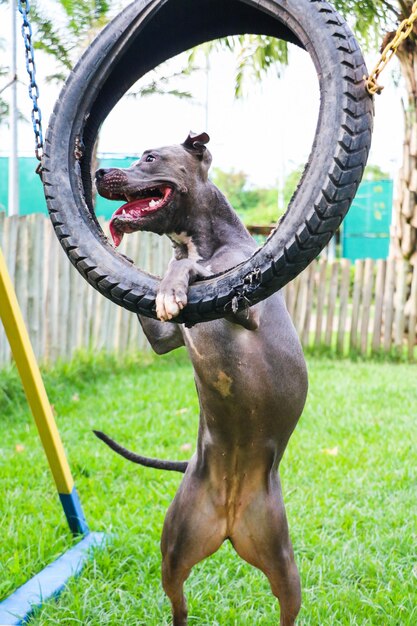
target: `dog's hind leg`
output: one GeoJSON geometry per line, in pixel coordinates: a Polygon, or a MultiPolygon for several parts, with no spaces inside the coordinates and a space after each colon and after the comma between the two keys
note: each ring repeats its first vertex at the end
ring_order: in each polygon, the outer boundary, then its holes
{"type": "Polygon", "coordinates": [[[186,474],[178,492],[167,513],[162,534],[161,545],[163,559],[162,564],[162,582],[164,590],[171,602],[172,608],[173,626],[187,626],[187,606],[183,590],[184,583],[188,577],[193,566],[217,551],[226,537],[226,522],[218,517],[216,510],[210,498],[201,481],[197,481],[186,474]]]}
{"type": "Polygon", "coordinates": [[[259,492],[256,492],[234,526],[230,539],[237,553],[245,560],[262,571],[269,580],[273,594],[278,598],[280,606],[280,626],[293,626],[300,609],[301,601],[300,579],[294,557],[278,475],[274,474],[269,478],[267,490],[263,484],[259,492]]]}

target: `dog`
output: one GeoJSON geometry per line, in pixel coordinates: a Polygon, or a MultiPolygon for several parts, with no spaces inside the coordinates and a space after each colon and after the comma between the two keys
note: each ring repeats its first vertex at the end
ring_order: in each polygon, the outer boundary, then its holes
{"type": "Polygon", "coordinates": [[[223,319],[201,323],[191,328],[167,322],[174,319],[187,304],[188,287],[195,279],[226,270],[250,257],[257,245],[223,194],[208,178],[212,158],[207,148],[208,134],[190,134],[182,144],[145,151],[139,161],[125,169],[101,169],[96,172],[96,188],[103,197],[126,202],[111,217],[110,231],[116,247],[127,232],[148,231],[169,237],[173,245],[174,255],[160,284],[156,299],[156,319],[139,316],[145,335],[156,353],[163,354],[185,344],[193,366],[200,407],[200,419],[196,454],[186,463],[148,459],[127,450],[99,431],[95,431],[110,447],[129,459],[148,466],[184,472],[184,477],[166,516],[161,539],[163,588],[172,603],[173,626],[186,626],[187,606],[182,587],[193,566],[215,552],[227,538],[242,558],[265,573],[279,602],[281,626],[293,626],[301,605],[300,581],[289,533],[278,471],[286,446],[304,408],[308,386],[306,367],[300,343],[281,294],[277,293],[245,312],[230,313],[223,319]]]}

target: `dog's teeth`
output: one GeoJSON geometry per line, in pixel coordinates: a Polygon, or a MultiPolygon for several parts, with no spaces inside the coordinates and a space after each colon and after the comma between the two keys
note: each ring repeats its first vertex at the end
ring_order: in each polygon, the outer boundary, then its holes
{"type": "Polygon", "coordinates": [[[154,207],[158,204],[158,201],[154,200],[151,200],[149,203],[149,207],[153,208],[154,207]]]}
{"type": "Polygon", "coordinates": [[[125,215],[126,214],[126,210],[124,208],[122,211],[122,215],[125,215]]]}

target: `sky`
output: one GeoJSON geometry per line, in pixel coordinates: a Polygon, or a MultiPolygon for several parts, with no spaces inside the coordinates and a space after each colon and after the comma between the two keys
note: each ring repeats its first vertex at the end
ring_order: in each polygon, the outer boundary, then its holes
{"type": "MultiPolygon", "coordinates": [[[[196,132],[207,131],[211,138],[209,148],[213,156],[213,166],[227,170],[245,171],[252,186],[272,186],[281,185],[289,173],[306,162],[311,148],[317,119],[319,104],[318,84],[313,65],[307,53],[291,45],[289,66],[283,70],[279,78],[273,70],[261,84],[246,83],[245,96],[237,101],[234,96],[234,80],[235,58],[227,52],[216,53],[210,57],[210,68],[208,73],[202,70],[181,81],[179,87],[194,94],[191,101],[179,99],[172,96],[155,96],[138,99],[130,97],[121,100],[104,123],[100,138],[100,152],[128,155],[140,154],[143,150],[184,141],[190,129],[196,132]]],[[[382,95],[376,98],[375,128],[369,163],[378,165],[394,178],[401,163],[403,124],[401,98],[404,89],[395,86],[392,73],[389,69],[380,80],[386,87],[382,95]]],[[[37,73],[44,130],[60,88],[47,82],[46,77],[52,70],[51,60],[36,50],[37,73]]],[[[28,96],[23,43],[18,29],[19,88],[18,93],[19,107],[26,118],[30,119],[31,102],[28,96]]],[[[31,124],[23,121],[19,126],[19,153],[23,156],[32,155],[34,142],[31,124]]],[[[0,7],[0,38],[8,42],[10,30],[10,19],[7,7],[0,7]]],[[[0,155],[7,156],[10,144],[8,128],[3,126],[0,130],[0,155]]],[[[169,68],[164,68],[165,73],[180,68],[182,59],[175,59],[169,68]]],[[[367,56],[368,66],[375,65],[377,54],[367,56]]],[[[0,52],[4,64],[8,64],[8,49],[0,52]]],[[[7,76],[0,79],[0,90],[7,81],[7,76]]]]}

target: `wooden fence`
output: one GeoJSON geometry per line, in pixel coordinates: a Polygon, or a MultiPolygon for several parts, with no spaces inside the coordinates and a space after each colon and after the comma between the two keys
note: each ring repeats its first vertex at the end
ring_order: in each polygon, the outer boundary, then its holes
{"type": "Polygon", "coordinates": [[[324,259],[312,263],[309,267],[284,289],[288,309],[304,347],[326,347],[339,354],[358,353],[367,356],[376,353],[388,353],[402,356],[406,354],[411,361],[416,357],[417,292],[417,268],[412,269],[403,260],[357,260],[353,265],[346,259],[329,262],[324,259]]]}
{"type": "MultiPolygon", "coordinates": [[[[146,350],[148,346],[136,316],[109,301],[88,284],[71,264],[62,249],[53,231],[49,218],[39,214],[19,217],[6,217],[0,212],[0,242],[37,358],[42,362],[53,362],[60,358],[68,359],[80,348],[97,351],[102,349],[119,352],[138,349],[146,350]]],[[[166,238],[142,232],[140,237],[125,237],[119,250],[130,257],[142,268],[160,276],[172,255],[172,248],[166,238]]],[[[0,367],[10,362],[10,351],[3,328],[0,323],[0,367]]],[[[108,234],[108,225],[103,223],[103,230],[108,234]]]]}
{"type": "MultiPolygon", "coordinates": [[[[0,212],[0,241],[37,357],[41,361],[53,362],[59,358],[68,359],[80,348],[97,351],[102,349],[119,352],[138,349],[147,350],[148,346],[135,315],[113,304],[89,286],[68,261],[55,236],[48,218],[41,215],[7,218],[0,212]]],[[[304,347],[326,347],[341,354],[352,352],[368,355],[374,352],[407,353],[411,361],[415,356],[417,310],[417,269],[411,277],[403,261],[357,261],[353,266],[346,260],[328,262],[324,259],[314,262],[284,290],[288,308],[304,347]]],[[[156,275],[162,275],[172,254],[171,246],[166,239],[142,232],[139,236],[125,237],[120,250],[142,268],[156,275]]],[[[3,329],[0,324],[0,367],[10,362],[10,351],[3,329]]],[[[108,233],[108,225],[102,224],[103,230],[108,233]]]]}

